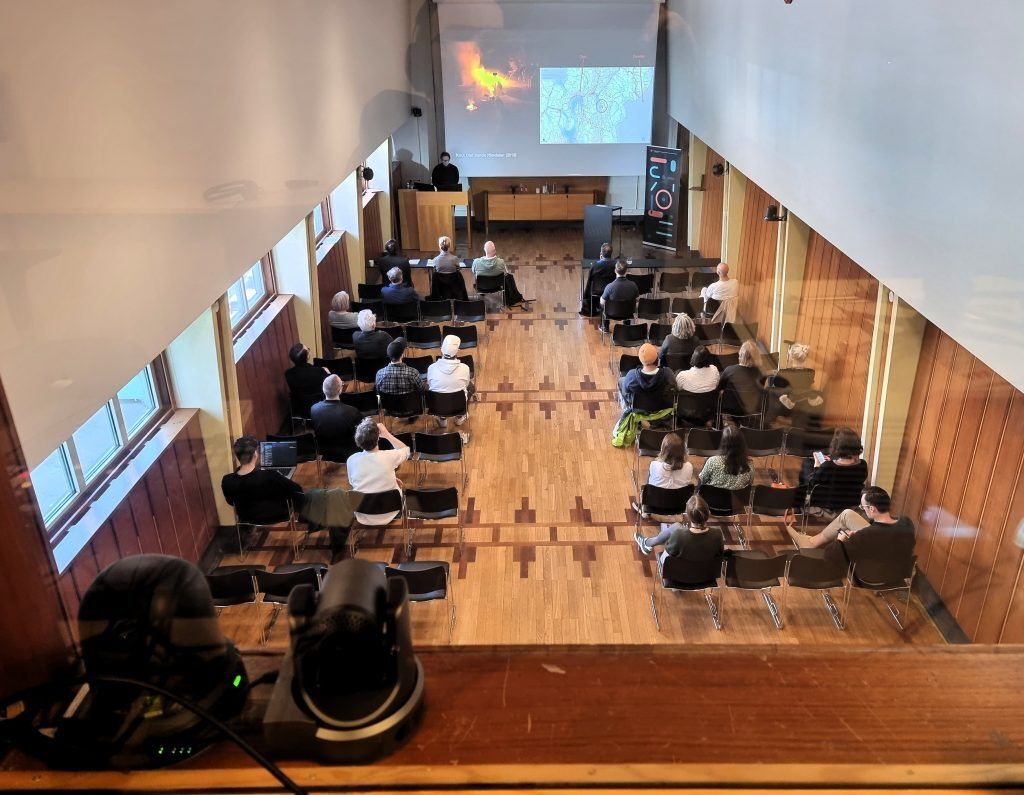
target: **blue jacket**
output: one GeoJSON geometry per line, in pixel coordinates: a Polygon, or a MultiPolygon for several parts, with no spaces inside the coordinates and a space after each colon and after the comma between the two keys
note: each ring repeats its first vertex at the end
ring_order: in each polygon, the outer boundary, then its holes
{"type": "Polygon", "coordinates": [[[401,304],[418,302],[420,299],[418,294],[413,287],[404,283],[396,285],[390,284],[381,289],[381,295],[383,304],[401,304]]]}

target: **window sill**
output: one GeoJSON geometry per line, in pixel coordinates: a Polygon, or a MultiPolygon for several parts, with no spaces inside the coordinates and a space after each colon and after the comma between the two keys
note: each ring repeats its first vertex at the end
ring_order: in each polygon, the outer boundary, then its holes
{"type": "Polygon", "coordinates": [[[244,331],[234,342],[233,347],[235,365],[242,359],[249,349],[261,335],[272,323],[293,297],[291,294],[279,294],[268,303],[262,311],[253,318],[248,326],[244,331]]]}
{"type": "Polygon", "coordinates": [[[198,409],[181,409],[175,411],[137,451],[134,455],[122,464],[120,470],[94,498],[81,516],[72,522],[61,540],[52,550],[58,573],[63,574],[78,554],[89,542],[93,536],[111,517],[120,504],[125,500],[159,458],[175,441],[180,433],[198,413],[198,409]]]}

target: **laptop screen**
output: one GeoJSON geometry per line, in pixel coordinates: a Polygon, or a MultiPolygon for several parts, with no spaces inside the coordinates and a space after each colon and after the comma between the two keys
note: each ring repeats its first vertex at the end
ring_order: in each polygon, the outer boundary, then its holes
{"type": "Polygon", "coordinates": [[[297,443],[293,441],[284,441],[280,442],[260,442],[260,463],[262,468],[294,468],[297,463],[297,443]]]}

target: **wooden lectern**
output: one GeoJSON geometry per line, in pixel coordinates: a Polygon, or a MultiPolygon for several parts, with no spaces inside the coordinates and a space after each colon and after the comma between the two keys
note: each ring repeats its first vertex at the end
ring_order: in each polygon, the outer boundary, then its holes
{"type": "Polygon", "coordinates": [[[461,205],[467,206],[467,228],[469,236],[469,246],[472,251],[472,230],[469,221],[469,192],[439,191],[419,191],[412,189],[399,189],[399,209],[401,217],[401,235],[403,248],[424,251],[436,251],[438,238],[443,235],[449,236],[454,241],[454,207],[461,205]]]}

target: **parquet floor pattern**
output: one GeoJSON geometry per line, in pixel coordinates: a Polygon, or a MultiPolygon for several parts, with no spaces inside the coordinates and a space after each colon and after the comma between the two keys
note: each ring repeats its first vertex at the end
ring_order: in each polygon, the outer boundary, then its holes
{"type": "MultiPolygon", "coordinates": [[[[456,523],[414,523],[414,559],[450,561],[457,620],[452,641],[457,644],[622,644],[679,643],[880,645],[943,642],[938,632],[914,600],[908,630],[901,638],[877,596],[854,592],[846,632],[836,630],[818,593],[789,592],[785,629],[776,630],[758,593],[727,592],[723,631],[715,631],[701,594],[664,594],[659,633],[649,610],[657,560],[641,556],[633,540],[633,450],[611,447],[611,430],[619,414],[611,352],[597,331],[595,320],[578,316],[580,229],[507,232],[494,237],[500,253],[513,268],[522,294],[537,297],[532,313],[519,310],[489,317],[477,359],[480,402],[472,404],[467,448],[468,488],[462,491],[458,464],[424,466],[424,487],[461,486],[465,542],[460,547],[456,523]]],[[[447,643],[447,604],[434,602],[411,605],[414,636],[419,644],[447,643]]],[[[221,618],[227,633],[243,646],[258,643],[260,623],[269,624],[273,608],[267,604],[258,618],[252,604],[224,610],[221,618]]],[[[367,531],[357,554],[368,559],[399,562],[404,558],[401,528],[367,531]]],[[[286,531],[262,534],[243,562],[276,565],[293,562],[292,539],[286,531]]],[[[770,551],[792,547],[780,522],[755,524],[747,534],[751,547],[770,551]]],[[[325,532],[311,535],[299,561],[330,561],[325,532]]],[[[287,625],[283,614],[270,633],[270,647],[287,644],[287,625]]],[[[328,485],[347,486],[342,466],[328,470],[328,485]]],[[[307,463],[297,475],[306,486],[316,485],[315,468],[307,463]]],[[[413,463],[404,464],[398,474],[408,487],[416,481],[413,463]]],[[[638,237],[623,240],[624,254],[641,256],[638,237]]],[[[416,430],[433,430],[432,421],[421,420],[416,430]]],[[[229,554],[223,564],[242,562],[229,554]]],[[[727,543],[737,539],[727,528],[727,543]]]]}

